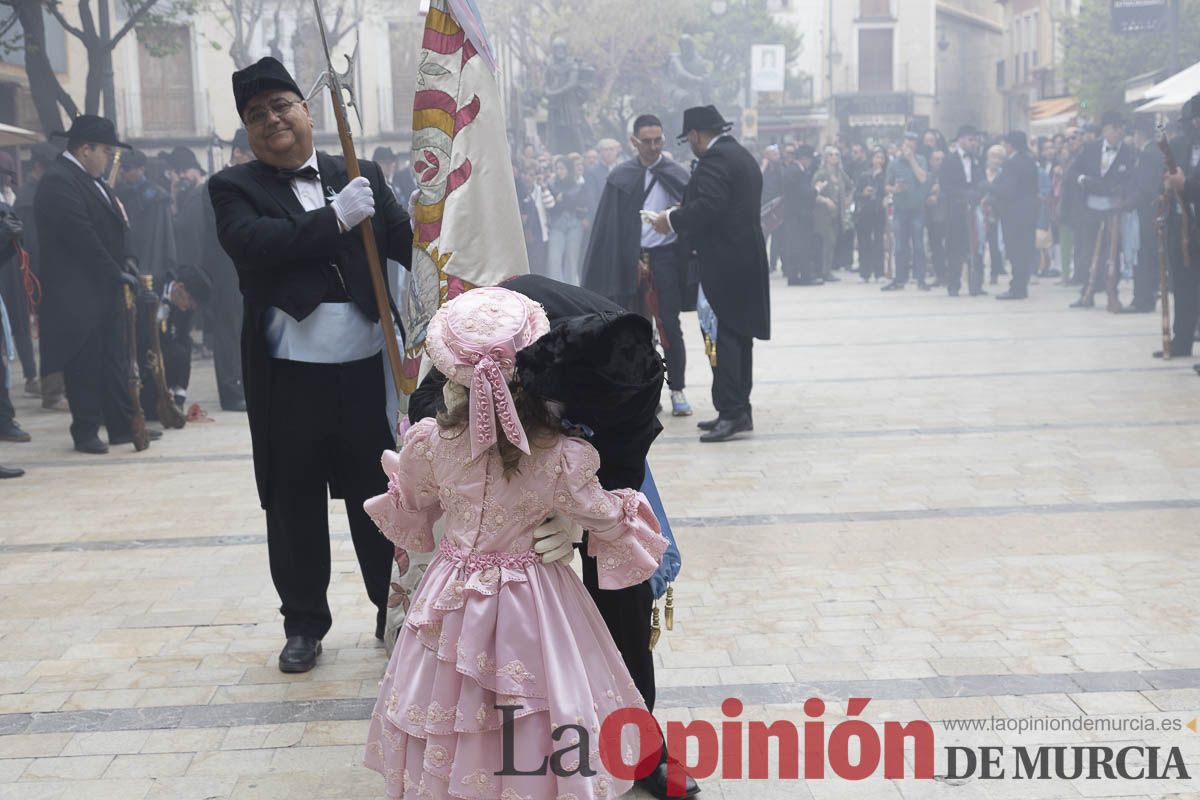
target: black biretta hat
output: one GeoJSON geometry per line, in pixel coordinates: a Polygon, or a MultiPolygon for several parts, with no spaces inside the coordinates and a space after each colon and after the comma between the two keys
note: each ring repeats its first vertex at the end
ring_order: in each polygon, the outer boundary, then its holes
{"type": "Polygon", "coordinates": [[[182,146],[177,146],[167,155],[165,159],[172,170],[179,172],[185,171],[189,169],[195,169],[201,172],[201,174],[207,174],[205,170],[201,167],[194,152],[189,148],[182,146]]]}
{"type": "Polygon", "coordinates": [[[715,106],[709,105],[689,108],[683,114],[683,129],[676,140],[680,142],[685,140],[690,131],[714,131],[727,132],[732,129],[733,124],[725,120],[715,106]]]}
{"type": "Polygon", "coordinates": [[[94,144],[107,145],[131,150],[131,145],[119,141],[114,123],[106,118],[88,114],[84,114],[74,118],[69,130],[65,132],[60,131],[51,135],[55,137],[66,137],[69,148],[84,144],[94,144]]]}
{"type": "Polygon", "coordinates": [[[976,127],[970,124],[963,124],[958,128],[955,139],[959,139],[965,136],[974,136],[978,135],[978,131],[976,127]]]}
{"type": "Polygon", "coordinates": [[[267,56],[246,68],[236,71],[232,77],[232,86],[235,102],[239,117],[243,115],[245,108],[254,97],[263,92],[282,89],[293,91],[300,97],[304,96],[288,71],[280,62],[272,57],[267,56]]]}

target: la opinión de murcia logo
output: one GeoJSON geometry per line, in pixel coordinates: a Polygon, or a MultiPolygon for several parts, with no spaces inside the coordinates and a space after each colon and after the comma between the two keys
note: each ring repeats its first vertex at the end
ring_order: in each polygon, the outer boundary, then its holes
{"type": "MultiPolygon", "coordinates": [[[[669,753],[680,754],[696,753],[695,763],[668,762],[668,791],[674,796],[684,796],[685,774],[701,781],[719,772],[723,780],[818,780],[833,777],[854,782],[878,775],[880,764],[885,779],[1072,780],[1076,779],[1143,780],[1191,779],[1179,748],[1135,745],[1116,748],[1095,745],[1015,746],[1009,754],[1004,747],[946,747],[947,775],[935,776],[935,728],[928,721],[884,721],[882,739],[876,726],[860,718],[871,698],[850,698],[847,702],[847,719],[829,727],[822,719],[827,705],[820,698],[810,698],[802,705],[806,719],[800,724],[784,719],[770,723],[739,720],[745,706],[735,698],[728,698],[720,706],[726,719],[718,726],[707,721],[667,722],[665,738],[669,753]],[[769,757],[772,740],[778,750],[778,775],[770,775],[769,757]],[[905,752],[911,743],[912,774],[906,774],[905,752]]],[[[641,708],[623,708],[607,716],[600,726],[598,747],[592,748],[591,733],[585,725],[561,725],[552,729],[552,742],[565,744],[537,761],[528,754],[515,752],[514,723],[523,706],[497,705],[502,718],[503,766],[496,776],[548,775],[592,777],[598,773],[592,758],[597,754],[605,772],[620,780],[636,780],[646,776],[659,764],[663,737],[653,716],[641,708]],[[640,752],[622,751],[622,734],[630,727],[637,729],[640,752]]]]}

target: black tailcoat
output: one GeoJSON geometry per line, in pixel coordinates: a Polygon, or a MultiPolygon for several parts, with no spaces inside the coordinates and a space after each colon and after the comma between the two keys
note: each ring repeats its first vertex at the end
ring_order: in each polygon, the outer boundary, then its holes
{"type": "Polygon", "coordinates": [[[1131,183],[1135,175],[1137,160],[1137,154],[1134,148],[1123,142],[1119,144],[1117,152],[1108,171],[1102,172],[1103,150],[1105,143],[1102,139],[1086,144],[1080,155],[1077,170],[1082,177],[1082,204],[1086,209],[1088,196],[1101,196],[1113,199],[1123,204],[1130,201],[1131,183]]]}
{"type": "Polygon", "coordinates": [[[687,237],[699,260],[701,285],[720,323],[741,334],[764,340],[770,338],[769,264],[761,225],[762,175],[753,156],[731,137],[724,136],[712,142],[699,159],[685,193],[683,205],[671,213],[671,223],[675,231],[687,237]]]}
{"type": "Polygon", "coordinates": [[[1031,242],[1035,235],[1039,208],[1038,198],[1039,190],[1039,175],[1037,165],[1027,151],[1017,151],[1005,163],[991,187],[993,201],[1004,229],[1006,241],[1029,238],[1031,242]]]}
{"type": "MultiPolygon", "coordinates": [[[[271,401],[269,394],[271,364],[263,327],[268,307],[277,307],[299,321],[305,319],[326,298],[330,277],[329,263],[336,263],[345,278],[351,299],[371,322],[379,319],[360,231],[341,232],[332,206],[305,212],[289,181],[279,177],[271,166],[255,161],[221,170],[208,183],[220,242],[237,269],[244,305],[242,344],[244,383],[260,500],[265,506],[269,492],[267,438],[271,401]]],[[[370,181],[375,199],[374,231],[380,256],[408,266],[411,262],[412,233],[407,212],[397,202],[376,163],[360,161],[362,174],[370,181]]],[[[323,194],[337,193],[349,182],[343,158],[317,152],[323,194]]]]}
{"type": "Polygon", "coordinates": [[[40,179],[34,203],[39,240],[39,269],[44,297],[40,309],[40,327],[43,375],[61,371],[107,316],[122,313],[121,277],[126,255],[126,224],[113,194],[61,154],[40,179]]]}

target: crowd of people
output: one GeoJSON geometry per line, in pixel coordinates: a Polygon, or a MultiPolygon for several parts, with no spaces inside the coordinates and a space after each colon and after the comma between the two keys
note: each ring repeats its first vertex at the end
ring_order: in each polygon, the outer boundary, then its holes
{"type": "MultiPolygon", "coordinates": [[[[40,399],[43,410],[71,413],[70,435],[76,452],[103,455],[114,445],[131,444],[140,449],[164,435],[162,428],[179,427],[164,417],[195,421],[207,417],[204,408],[188,400],[193,359],[212,359],[220,408],[225,411],[245,412],[241,350],[243,300],[235,268],[219,243],[207,186],[208,174],[190,148],[178,147],[151,155],[120,142],[111,121],[84,114],[54,143],[35,145],[20,174],[11,155],[0,151],[0,295],[3,324],[0,352],[0,441],[23,444],[32,438],[17,422],[10,390],[40,399]],[[135,301],[127,308],[111,284],[127,287],[135,301]],[[141,385],[135,392],[129,385],[133,363],[141,385]],[[24,380],[9,388],[18,363],[24,380]],[[141,429],[141,418],[163,425],[141,429]]],[[[407,203],[416,181],[391,148],[378,147],[372,154],[396,196],[407,203]]],[[[253,160],[244,127],[235,134],[228,151],[228,166],[253,160]]],[[[20,468],[0,466],[0,478],[21,477],[20,468]]]]}

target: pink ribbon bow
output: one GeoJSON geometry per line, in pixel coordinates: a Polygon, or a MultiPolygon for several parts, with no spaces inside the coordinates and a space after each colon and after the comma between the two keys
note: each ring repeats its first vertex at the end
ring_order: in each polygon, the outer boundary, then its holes
{"type": "Polygon", "coordinates": [[[527,436],[516,414],[512,397],[500,366],[492,355],[484,354],[475,365],[471,389],[470,410],[472,437],[472,457],[476,458],[498,441],[498,434],[493,423],[497,419],[508,440],[525,454],[530,454],[527,436]]]}

